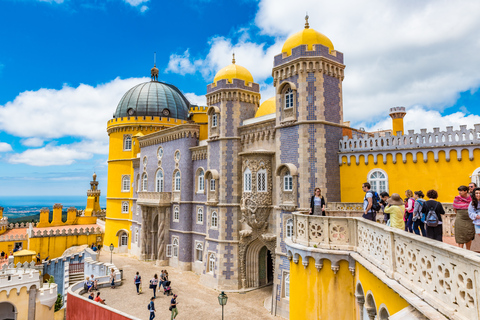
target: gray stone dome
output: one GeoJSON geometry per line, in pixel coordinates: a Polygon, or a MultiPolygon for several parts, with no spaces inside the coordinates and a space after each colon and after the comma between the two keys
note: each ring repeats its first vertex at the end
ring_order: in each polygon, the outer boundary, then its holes
{"type": "Polygon", "coordinates": [[[183,120],[187,120],[189,111],[190,103],[184,96],[179,89],[172,85],[165,83],[156,81],[152,81],[137,85],[125,93],[118,105],[113,117],[116,118],[131,116],[153,116],[177,118],[183,120]]]}

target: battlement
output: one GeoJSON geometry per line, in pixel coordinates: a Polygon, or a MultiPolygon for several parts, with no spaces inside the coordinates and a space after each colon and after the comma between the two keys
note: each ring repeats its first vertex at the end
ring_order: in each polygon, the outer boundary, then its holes
{"type": "Polygon", "coordinates": [[[19,241],[28,240],[28,237],[26,231],[25,234],[8,235],[4,235],[6,234],[0,236],[0,242],[10,241],[17,240],[19,241]]]}
{"type": "Polygon", "coordinates": [[[13,264],[9,265],[10,266],[4,265],[0,268],[0,291],[7,291],[7,297],[11,291],[15,289],[18,295],[23,287],[26,287],[28,292],[34,285],[38,289],[40,286],[40,271],[33,269],[33,268],[31,263],[23,263],[25,264],[18,263],[16,268],[13,264]]]}
{"type": "Polygon", "coordinates": [[[44,284],[42,288],[38,289],[37,294],[37,298],[40,302],[41,304],[46,306],[50,308],[53,306],[57,298],[57,284],[53,283],[51,284],[44,284]]]}
{"type": "Polygon", "coordinates": [[[406,111],[405,107],[399,106],[395,107],[390,108],[390,113],[405,113],[406,111]]]}
{"type": "Polygon", "coordinates": [[[85,228],[81,227],[79,228],[67,228],[60,230],[59,229],[46,231],[48,230],[39,231],[41,230],[36,231],[34,230],[33,229],[30,237],[33,238],[44,237],[65,236],[78,235],[101,234],[103,233],[103,230],[99,227],[87,227],[85,228]]]}
{"type": "Polygon", "coordinates": [[[194,113],[200,113],[207,112],[208,108],[208,106],[191,106],[189,110],[189,112],[194,113]]]}
{"type": "Polygon", "coordinates": [[[292,54],[288,56],[286,53],[277,54],[274,58],[274,68],[278,66],[294,60],[301,57],[324,57],[339,63],[343,64],[343,53],[338,51],[334,50],[330,52],[329,48],[321,44],[313,44],[313,50],[308,50],[308,45],[300,45],[292,49],[292,54]]]}
{"type": "Polygon", "coordinates": [[[221,79],[223,80],[219,80],[215,83],[212,83],[207,85],[207,95],[215,92],[216,91],[223,89],[238,89],[243,90],[250,91],[254,93],[259,93],[259,84],[250,82],[251,83],[245,84],[244,80],[239,79],[235,79],[234,78],[232,82],[230,82],[226,79],[221,79]]]}
{"type": "Polygon", "coordinates": [[[160,125],[164,125],[171,126],[185,123],[188,121],[179,119],[167,117],[149,116],[134,116],[130,117],[126,117],[114,118],[107,122],[107,131],[116,126],[133,125],[143,124],[160,125]]]}

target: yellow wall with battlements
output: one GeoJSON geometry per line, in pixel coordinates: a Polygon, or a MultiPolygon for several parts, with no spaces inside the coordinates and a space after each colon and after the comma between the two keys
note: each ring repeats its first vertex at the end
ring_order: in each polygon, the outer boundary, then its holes
{"type": "MultiPolygon", "coordinates": [[[[29,319],[28,316],[29,294],[27,291],[27,287],[21,287],[18,293],[16,288],[11,290],[7,297],[7,290],[0,291],[0,302],[8,302],[14,305],[18,313],[16,319],[19,320],[25,320],[29,319]]],[[[51,309],[47,306],[41,304],[37,297],[35,308],[35,320],[54,320],[54,305],[51,309]]],[[[37,291],[37,296],[41,293],[37,291]]]]}
{"type": "Polygon", "coordinates": [[[39,253],[42,260],[46,258],[53,259],[62,256],[65,250],[73,246],[88,245],[90,246],[93,243],[97,244],[97,236],[102,236],[102,234],[83,234],[79,235],[51,236],[45,236],[29,238],[28,243],[28,249],[39,253]]]}
{"type": "Polygon", "coordinates": [[[480,167],[480,150],[474,150],[473,155],[473,161],[469,159],[469,153],[466,149],[461,152],[461,160],[457,160],[457,152],[454,150],[450,152],[450,160],[446,161],[445,151],[440,151],[438,157],[438,161],[435,161],[433,152],[428,151],[427,158],[427,162],[424,162],[422,153],[418,152],[416,164],[411,153],[407,154],[405,164],[401,154],[397,154],[396,159],[396,163],[393,163],[393,159],[391,154],[387,154],[387,163],[383,164],[383,155],[378,155],[376,165],[372,155],[368,155],[368,164],[365,164],[365,156],[360,156],[358,165],[353,155],[351,157],[349,166],[347,156],[342,156],[342,164],[340,168],[341,190],[341,202],[362,202],[365,195],[361,188],[362,183],[366,182],[368,173],[374,169],[382,169],[388,174],[388,190],[390,194],[397,193],[403,198],[406,190],[409,189],[413,191],[422,190],[425,195],[428,190],[433,189],[437,191],[439,196],[438,201],[451,203],[458,193],[457,188],[461,185],[467,185],[470,181],[470,177],[476,168],[480,167]]]}

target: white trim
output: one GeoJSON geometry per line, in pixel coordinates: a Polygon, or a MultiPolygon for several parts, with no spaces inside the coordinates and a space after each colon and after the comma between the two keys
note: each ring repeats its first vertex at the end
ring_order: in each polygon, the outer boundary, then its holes
{"type": "Polygon", "coordinates": [[[251,170],[248,167],[244,170],[243,175],[243,187],[244,185],[243,191],[246,192],[252,192],[252,174],[251,170]]]}
{"type": "Polygon", "coordinates": [[[172,236],[172,257],[174,258],[178,258],[179,254],[179,237],[176,236],[172,236]],[[175,242],[176,240],[176,244],[175,242]]]}
{"type": "Polygon", "coordinates": [[[121,192],[130,192],[130,184],[131,182],[130,175],[122,175],[121,184],[121,192]],[[127,182],[128,179],[128,184],[127,182]]]}
{"type": "Polygon", "coordinates": [[[203,241],[197,241],[196,239],[195,244],[195,261],[203,262],[203,254],[204,248],[203,241]],[[196,252],[199,250],[201,251],[201,253],[200,255],[196,252]],[[198,249],[199,245],[201,248],[202,249],[198,249]],[[200,259],[197,258],[201,257],[200,258],[200,259]]]}
{"type": "Polygon", "coordinates": [[[132,149],[133,142],[132,140],[132,136],[129,134],[125,135],[124,134],[123,143],[123,151],[131,151],[132,149]],[[129,139],[129,148],[127,148],[127,139],[129,139]]]}
{"type": "Polygon", "coordinates": [[[293,235],[293,226],[294,228],[293,218],[288,218],[285,223],[285,238],[287,238],[291,239],[293,235]],[[289,227],[291,227],[290,234],[289,236],[289,227]]]}
{"type": "Polygon", "coordinates": [[[180,212],[178,204],[177,206],[176,204],[173,208],[173,221],[175,222],[179,222],[179,218],[180,212]],[[177,218],[175,215],[177,212],[177,218]]]}
{"type": "Polygon", "coordinates": [[[212,251],[208,251],[208,253],[207,258],[208,256],[207,263],[207,273],[212,274],[214,274],[215,267],[216,261],[216,253],[212,251]]]}
{"type": "Polygon", "coordinates": [[[371,188],[371,190],[376,192],[379,194],[384,191],[388,192],[389,194],[389,182],[388,175],[385,170],[379,168],[375,168],[371,170],[370,170],[367,175],[367,180],[369,184],[370,182],[371,188]],[[379,172],[383,174],[385,177],[385,190],[377,190],[375,189],[376,185],[376,181],[377,182],[384,180],[382,179],[376,179],[372,180],[370,177],[374,172],[379,172]],[[375,182],[375,183],[371,183],[374,182],[375,182]]]}
{"type": "Polygon", "coordinates": [[[164,192],[165,187],[163,186],[165,185],[164,180],[164,173],[162,168],[158,168],[156,173],[155,176],[155,192],[164,192]],[[159,174],[161,174],[161,178],[159,178],[159,174]],[[160,185],[159,187],[159,183],[160,181],[160,185]]]}
{"type": "Polygon", "coordinates": [[[480,186],[480,167],[476,169],[475,169],[473,173],[472,174],[471,178],[471,182],[476,183],[477,187],[480,186]]]}
{"type": "Polygon", "coordinates": [[[130,210],[130,205],[128,201],[122,201],[121,208],[121,213],[124,214],[128,214],[130,210]]]}
{"type": "Polygon", "coordinates": [[[261,169],[257,171],[257,192],[267,192],[268,180],[267,174],[267,170],[265,169],[261,169]],[[263,184],[262,186],[262,181],[260,178],[261,175],[263,175],[263,184]],[[264,188],[259,188],[262,187],[264,188]]]}
{"type": "Polygon", "coordinates": [[[141,177],[141,182],[142,186],[141,190],[145,192],[146,191],[148,191],[148,176],[146,172],[144,172],[141,177]]]}
{"type": "Polygon", "coordinates": [[[213,229],[217,229],[218,227],[218,214],[216,210],[214,210],[213,212],[212,210],[211,219],[211,228],[213,229]],[[214,215],[215,213],[215,222],[216,222],[214,225],[213,221],[214,215]]]}
{"type": "Polygon", "coordinates": [[[197,207],[196,222],[198,224],[202,224],[203,226],[204,220],[204,212],[203,207],[197,207]],[[202,219],[199,219],[200,218],[202,219]]]}

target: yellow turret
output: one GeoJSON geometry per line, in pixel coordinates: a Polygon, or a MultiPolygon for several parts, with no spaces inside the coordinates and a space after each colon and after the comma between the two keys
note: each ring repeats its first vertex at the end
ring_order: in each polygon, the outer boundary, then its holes
{"type": "Polygon", "coordinates": [[[253,77],[249,71],[244,67],[240,66],[235,63],[235,55],[233,54],[232,64],[225,67],[218,71],[214,78],[215,86],[219,80],[226,79],[229,83],[233,83],[233,79],[239,79],[245,81],[245,84],[248,85],[248,83],[253,83],[254,81],[253,77]]]}
{"type": "Polygon", "coordinates": [[[393,135],[397,135],[397,132],[401,132],[401,135],[405,134],[404,133],[404,124],[403,119],[406,114],[405,108],[403,107],[394,107],[390,109],[390,115],[392,119],[392,127],[393,135]]]}
{"type": "Polygon", "coordinates": [[[98,181],[96,181],[97,174],[96,176],[95,172],[93,175],[93,179],[90,183],[91,187],[87,192],[87,206],[86,206],[84,215],[87,216],[91,216],[101,212],[100,203],[99,205],[100,194],[100,190],[98,190],[98,181]]]}

